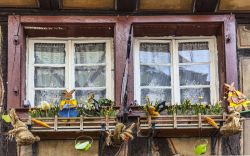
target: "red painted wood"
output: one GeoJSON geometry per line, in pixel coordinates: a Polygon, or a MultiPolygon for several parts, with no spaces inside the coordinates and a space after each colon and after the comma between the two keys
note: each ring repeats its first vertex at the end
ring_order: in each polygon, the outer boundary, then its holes
{"type": "Polygon", "coordinates": [[[7,104],[8,102],[7,108],[17,108],[21,106],[21,93],[20,95],[21,89],[21,75],[20,70],[21,64],[21,60],[22,38],[23,36],[20,23],[20,16],[9,16],[8,21],[8,84],[7,89],[8,87],[7,98],[7,104]],[[14,40],[16,35],[20,36],[19,37],[19,44],[15,45],[14,40]]]}
{"type": "MultiPolygon", "coordinates": [[[[115,100],[117,105],[120,105],[121,85],[122,83],[123,72],[125,67],[125,63],[127,50],[127,43],[129,32],[130,27],[130,23],[126,17],[119,17],[118,21],[115,26],[115,49],[114,47],[115,51],[115,100]]],[[[131,92],[133,92],[132,88],[131,87],[128,87],[128,98],[129,96],[128,103],[131,99],[131,92]]],[[[130,71],[129,74],[129,78],[130,80],[131,73],[130,71]]],[[[130,86],[131,80],[128,81],[129,85],[130,86]]],[[[123,110],[123,106],[121,104],[121,110],[123,110]]]]}
{"type": "MultiPolygon", "coordinates": [[[[235,21],[234,16],[226,15],[189,15],[173,16],[168,15],[168,16],[122,16],[119,17],[115,16],[21,16],[19,21],[19,16],[9,16],[8,29],[9,27],[8,40],[8,83],[8,108],[13,107],[21,107],[21,99],[23,100],[25,96],[25,50],[24,39],[27,37],[19,31],[21,38],[22,38],[20,44],[15,47],[13,43],[14,36],[17,32],[19,24],[21,21],[21,26],[29,26],[41,24],[44,25],[65,25],[70,24],[82,26],[88,24],[115,24],[114,44],[115,54],[115,100],[118,106],[120,103],[120,97],[122,77],[124,69],[129,29],[131,23],[138,24],[155,24],[159,23],[166,24],[172,24],[177,23],[181,25],[193,23],[206,23],[220,26],[221,27],[215,35],[220,36],[220,43],[224,44],[218,53],[222,54],[220,59],[225,59],[225,64],[219,64],[220,71],[225,73],[220,74],[220,83],[227,82],[229,83],[233,81],[238,83],[237,74],[237,66],[236,43],[235,21]],[[228,34],[231,38],[230,42],[226,43],[225,38],[228,34]],[[16,87],[20,93],[16,96],[13,91],[16,87]],[[17,50],[14,58],[15,49],[17,50]],[[225,47],[225,53],[223,52],[225,47]]],[[[134,76],[133,75],[133,69],[132,54],[131,56],[129,74],[128,100],[130,103],[133,99],[134,92],[133,83],[134,76]]],[[[192,35],[192,31],[190,31],[190,35],[192,35]]]]}
{"type": "Polygon", "coordinates": [[[119,17],[113,16],[21,16],[21,23],[57,23],[116,23],[118,18],[119,17]]]}
{"type": "Polygon", "coordinates": [[[226,74],[226,82],[228,83],[235,82],[235,87],[238,88],[238,79],[237,64],[237,60],[236,41],[236,27],[235,16],[233,15],[231,15],[227,17],[227,18],[224,22],[224,27],[225,49],[225,56],[226,74]]]}

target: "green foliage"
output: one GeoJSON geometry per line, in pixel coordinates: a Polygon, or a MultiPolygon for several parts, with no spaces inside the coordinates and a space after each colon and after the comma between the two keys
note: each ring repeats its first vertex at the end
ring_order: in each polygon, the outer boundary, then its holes
{"type": "MultiPolygon", "coordinates": [[[[105,98],[101,98],[98,100],[98,104],[100,108],[100,110],[99,112],[95,110],[94,102],[93,99],[89,99],[85,101],[81,100],[80,101],[78,104],[78,107],[76,107],[77,112],[78,110],[79,117],[80,115],[87,116],[112,116],[112,117],[116,116],[117,113],[115,109],[114,108],[114,103],[112,100],[105,98]]],[[[43,109],[38,107],[32,108],[29,111],[29,115],[30,113],[31,117],[53,117],[58,114],[59,108],[59,107],[60,106],[56,105],[47,110],[43,110],[43,109]]]]}
{"type": "Polygon", "coordinates": [[[167,114],[173,115],[171,114],[176,113],[178,115],[196,115],[200,113],[204,115],[218,115],[222,114],[223,110],[221,104],[221,102],[217,102],[215,105],[207,104],[203,104],[200,102],[192,104],[191,100],[188,99],[184,100],[182,104],[178,105],[171,105],[166,108],[167,114]]]}
{"type": "Polygon", "coordinates": [[[105,98],[101,98],[98,100],[98,104],[101,106],[112,106],[113,105],[113,101],[109,99],[105,98]]]}

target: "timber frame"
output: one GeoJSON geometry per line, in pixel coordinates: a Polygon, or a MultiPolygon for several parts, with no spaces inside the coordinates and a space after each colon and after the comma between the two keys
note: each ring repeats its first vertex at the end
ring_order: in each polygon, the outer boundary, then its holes
{"type": "MultiPolygon", "coordinates": [[[[165,25],[170,27],[173,32],[178,31],[177,27],[184,31],[176,35],[182,35],[195,36],[192,34],[199,35],[213,35],[217,37],[218,59],[218,67],[220,86],[220,94],[223,95],[223,85],[226,81],[228,83],[235,82],[238,84],[236,44],[236,24],[234,15],[181,15],[177,16],[173,15],[155,16],[28,16],[12,15],[8,17],[8,81],[7,104],[8,108],[22,108],[25,97],[26,74],[26,54],[26,37],[30,35],[25,32],[25,26],[47,26],[76,25],[80,26],[89,25],[108,25],[106,26],[114,32],[110,33],[114,39],[114,44],[115,88],[114,92],[115,94],[115,103],[123,111],[124,106],[120,105],[120,96],[123,72],[125,65],[125,61],[127,49],[128,32],[131,24],[137,26],[134,31],[135,36],[139,36],[148,35],[140,33],[140,26],[147,25],[165,25]],[[190,26],[195,26],[201,30],[193,28],[197,31],[189,30],[190,26]],[[203,32],[210,29],[214,30],[212,34],[203,32]],[[215,25],[216,27],[209,27],[209,25],[215,25]]],[[[131,58],[129,68],[128,91],[128,104],[134,100],[134,89],[133,84],[134,80],[133,75],[133,58],[131,58]]],[[[163,29],[154,28],[154,33],[149,35],[156,36],[162,33],[163,29]]],[[[67,33],[64,37],[74,37],[74,35],[67,33]]],[[[173,34],[165,33],[165,35],[171,35],[173,34]]],[[[49,36],[53,38],[58,36],[49,36]]],[[[33,35],[37,30],[34,30],[33,35]]]]}

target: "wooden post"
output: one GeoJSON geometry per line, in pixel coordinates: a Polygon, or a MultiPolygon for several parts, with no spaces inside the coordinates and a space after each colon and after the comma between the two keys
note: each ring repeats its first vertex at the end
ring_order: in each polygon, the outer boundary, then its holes
{"type": "Polygon", "coordinates": [[[84,119],[83,115],[80,115],[80,131],[83,131],[83,123],[84,119]]]}
{"type": "Polygon", "coordinates": [[[109,116],[107,114],[105,117],[105,122],[106,130],[109,130],[109,116]]]}
{"type": "Polygon", "coordinates": [[[174,128],[177,128],[177,120],[176,113],[173,113],[173,123],[174,121],[173,125],[174,123],[174,128]]]}
{"type": "Polygon", "coordinates": [[[151,121],[152,123],[151,118],[151,116],[149,114],[148,119],[148,128],[151,128],[152,124],[151,121]]]}
{"type": "Polygon", "coordinates": [[[28,123],[26,124],[31,125],[32,125],[31,116],[29,114],[28,119],[28,123]]]}
{"type": "Polygon", "coordinates": [[[58,117],[59,116],[55,115],[54,122],[54,131],[57,131],[58,129],[58,117]]]}
{"type": "Polygon", "coordinates": [[[202,128],[202,124],[201,113],[198,113],[198,128],[202,128]]]}

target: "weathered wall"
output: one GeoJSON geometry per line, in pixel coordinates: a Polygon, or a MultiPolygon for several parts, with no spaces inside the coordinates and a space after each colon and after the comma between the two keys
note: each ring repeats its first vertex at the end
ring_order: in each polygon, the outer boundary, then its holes
{"type": "MultiPolygon", "coordinates": [[[[0,82],[1,83],[3,83],[4,92],[3,99],[1,97],[2,101],[0,102],[1,108],[0,115],[6,110],[7,98],[7,89],[6,91],[7,85],[7,75],[8,71],[7,67],[8,61],[7,53],[8,49],[7,48],[8,44],[7,34],[8,30],[7,25],[7,17],[0,17],[0,30],[1,34],[0,39],[0,76],[2,76],[2,81],[4,82],[0,82]]],[[[0,156],[15,156],[16,154],[15,142],[7,140],[5,135],[3,135],[10,127],[10,126],[2,122],[1,117],[0,120],[0,133],[1,131],[0,140],[0,156]]],[[[0,95],[2,95],[2,91],[0,91],[1,92],[0,95]]]]}
{"type": "MultiPolygon", "coordinates": [[[[118,155],[123,156],[144,156],[150,154],[154,156],[160,155],[161,156],[169,156],[173,154],[170,149],[168,142],[166,138],[154,138],[151,146],[149,145],[150,143],[149,139],[145,138],[138,138],[133,141],[129,143],[128,148],[124,145],[118,155]]],[[[65,156],[75,156],[79,155],[88,156],[97,156],[99,151],[98,146],[98,141],[94,141],[94,143],[89,151],[85,152],[79,152],[74,149],[74,140],[48,140],[46,141],[41,141],[37,144],[37,148],[36,152],[37,156],[58,156],[56,155],[65,156]]],[[[175,147],[177,152],[174,154],[180,154],[186,156],[191,156],[195,155],[194,152],[194,148],[199,138],[172,138],[172,141],[175,147]]],[[[18,153],[22,156],[32,156],[32,146],[23,146],[18,153]]],[[[103,149],[103,155],[111,156],[117,154],[119,147],[114,147],[116,148],[110,149],[114,151],[112,152],[108,149],[103,149]]],[[[210,155],[211,148],[210,147],[210,138],[205,138],[209,140],[208,141],[207,153],[203,155],[206,156],[210,155]]]]}
{"type": "MultiPolygon", "coordinates": [[[[90,150],[84,152],[75,150],[74,145],[75,144],[74,140],[47,140],[45,141],[40,141],[37,145],[36,155],[39,156],[79,156],[77,155],[86,156],[98,156],[98,141],[94,141],[90,150]]],[[[22,146],[19,153],[19,151],[17,152],[21,155],[19,156],[32,156],[32,146],[22,146]]]]}
{"type": "MultiPolygon", "coordinates": [[[[250,76],[249,78],[250,72],[250,25],[248,24],[238,24],[238,34],[237,32],[238,38],[238,43],[237,41],[238,49],[238,60],[240,72],[239,75],[240,79],[241,89],[245,95],[249,98],[250,98],[250,76]]],[[[244,127],[243,134],[242,139],[243,137],[243,154],[248,155],[250,155],[250,148],[249,150],[250,144],[250,128],[249,123],[250,125],[250,120],[248,119],[247,118],[244,122],[244,127]]],[[[239,22],[247,22],[250,20],[248,19],[247,19],[243,21],[242,20],[239,22]]]]}

